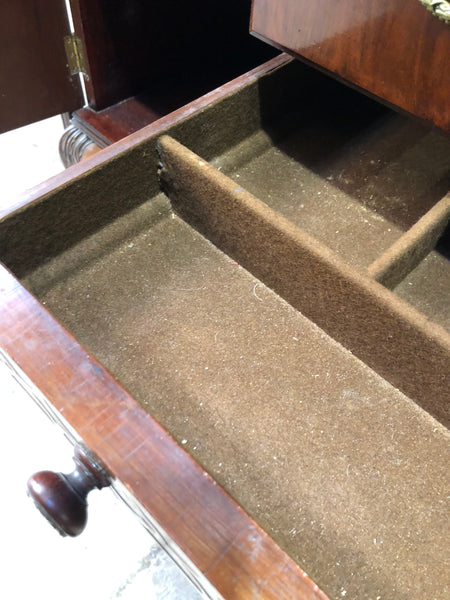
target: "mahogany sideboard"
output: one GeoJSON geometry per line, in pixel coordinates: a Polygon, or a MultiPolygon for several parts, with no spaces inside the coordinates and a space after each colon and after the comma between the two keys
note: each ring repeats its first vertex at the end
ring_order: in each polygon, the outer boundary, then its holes
{"type": "MultiPolygon", "coordinates": [[[[131,0],[124,2],[70,0],[74,34],[70,31],[63,0],[58,0],[49,14],[48,7],[28,0],[19,4],[4,2],[0,41],[2,53],[15,59],[3,62],[0,68],[0,132],[56,114],[68,113],[67,123],[72,125],[61,141],[61,156],[67,166],[79,160],[90,143],[105,147],[275,55],[271,48],[248,35],[250,1],[180,3],[172,1],[161,4],[131,0]],[[83,75],[87,103],[85,107],[78,73],[83,75]]],[[[421,0],[436,15],[429,13],[419,0],[341,1],[322,0],[315,3],[257,0],[252,5],[251,32],[256,36],[318,67],[363,91],[448,131],[450,83],[447,66],[450,49],[448,24],[437,19],[450,20],[449,1],[421,0]]]]}
{"type": "MultiPolygon", "coordinates": [[[[72,0],[76,22],[83,41],[86,55],[92,57],[88,80],[89,106],[72,112],[73,136],[79,132],[102,148],[133,132],[187,101],[257,64],[264,59],[264,49],[251,43],[246,34],[248,9],[243,2],[227,3],[226,11],[219,5],[183,9],[203,16],[196,24],[198,35],[189,35],[184,26],[186,14],[173,22],[172,15],[179,12],[171,9],[154,19],[152,7],[139,5],[125,10],[133,16],[124,30],[120,11],[72,0]],[[149,22],[154,22],[158,32],[165,31],[163,47],[160,38],[138,33],[138,49],[125,42],[149,22]],[[100,40],[107,40],[111,31],[119,32],[118,43],[104,52],[94,51],[100,40]],[[155,52],[164,54],[165,60],[144,69],[142,57],[152,56],[155,52]],[[203,51],[201,61],[196,57],[200,47],[208,47],[206,64],[203,51]],[[172,74],[180,72],[180,54],[185,75],[182,80],[172,74]],[[92,33],[90,24],[99,22],[104,23],[92,33]],[[99,19],[100,12],[106,10],[106,17],[99,19]],[[231,31],[233,44],[227,43],[231,31]],[[185,55],[188,47],[193,55],[185,55]],[[95,64],[100,55],[101,65],[95,64]],[[189,42],[193,37],[199,44],[189,42]],[[96,87],[89,83],[98,80],[96,87]],[[131,68],[123,69],[123,62],[131,68]],[[170,30],[170,40],[165,36],[170,30]]],[[[450,75],[448,69],[448,57],[450,53],[450,5],[448,1],[418,0],[346,1],[323,0],[316,2],[292,0],[253,0],[250,31],[255,36],[303,60],[399,110],[403,110],[446,131],[450,132],[450,75]]],[[[77,159],[68,152],[66,161],[71,162],[77,159]]]]}

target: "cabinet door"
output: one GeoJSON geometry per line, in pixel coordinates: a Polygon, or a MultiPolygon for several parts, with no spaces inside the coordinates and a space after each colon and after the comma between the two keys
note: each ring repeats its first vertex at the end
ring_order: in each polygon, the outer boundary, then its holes
{"type": "Polygon", "coordinates": [[[0,133],[33,122],[58,114],[77,109],[83,105],[83,97],[78,75],[71,75],[68,65],[65,50],[64,37],[70,34],[65,4],[64,0],[49,0],[45,2],[37,0],[0,0],[0,133]]]}
{"type": "Polygon", "coordinates": [[[251,27],[252,33],[326,70],[335,76],[450,132],[450,26],[440,21],[423,7],[417,0],[254,0],[251,27]]]}
{"type": "Polygon", "coordinates": [[[185,0],[70,0],[75,29],[83,42],[88,78],[86,88],[89,106],[98,111],[144,91],[158,95],[158,90],[174,89],[174,82],[179,82],[179,88],[189,88],[193,82],[214,79],[214,72],[223,74],[220,85],[270,58],[275,54],[248,34],[251,0],[196,0],[192,2],[185,0]]]}

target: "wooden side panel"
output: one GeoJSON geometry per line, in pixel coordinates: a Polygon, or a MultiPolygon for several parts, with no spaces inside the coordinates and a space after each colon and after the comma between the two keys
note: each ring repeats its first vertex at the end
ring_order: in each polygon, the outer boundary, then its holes
{"type": "Polygon", "coordinates": [[[251,24],[252,33],[313,63],[345,81],[358,87],[445,130],[450,133],[450,73],[448,68],[450,52],[450,28],[425,10],[417,0],[318,0],[314,2],[303,0],[254,0],[251,24]]]}
{"type": "Polygon", "coordinates": [[[22,0],[18,2],[0,0],[0,133],[24,125],[61,113],[74,110],[82,106],[83,97],[78,76],[71,76],[67,63],[64,44],[64,36],[70,34],[64,0],[52,0],[52,2],[40,2],[36,0],[22,0]]]}

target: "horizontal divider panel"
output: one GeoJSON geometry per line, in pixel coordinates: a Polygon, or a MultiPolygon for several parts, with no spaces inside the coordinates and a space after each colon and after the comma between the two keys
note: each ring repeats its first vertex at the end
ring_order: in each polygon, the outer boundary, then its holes
{"type": "Polygon", "coordinates": [[[450,337],[443,328],[431,323],[420,313],[379,284],[348,265],[326,247],[284,218],[185,147],[169,136],[162,136],[157,143],[160,159],[160,179],[163,190],[169,198],[176,213],[223,251],[230,256],[381,375],[445,425],[449,424],[449,395],[450,337]]]}
{"type": "Polygon", "coordinates": [[[447,194],[392,245],[369,266],[367,271],[369,276],[388,288],[392,289],[406,277],[434,248],[449,222],[450,216],[450,194],[447,194]]]}

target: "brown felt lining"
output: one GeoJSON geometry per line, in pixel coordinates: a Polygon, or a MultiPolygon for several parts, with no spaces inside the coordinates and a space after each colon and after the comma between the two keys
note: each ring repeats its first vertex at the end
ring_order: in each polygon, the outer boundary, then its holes
{"type": "MultiPolygon", "coordinates": [[[[293,180],[291,171],[272,172],[263,161],[261,168],[265,177],[252,177],[253,189],[246,180],[244,186],[316,237],[327,242],[350,263],[366,267],[404,231],[411,226],[448,191],[450,180],[447,159],[450,143],[447,139],[386,110],[378,104],[298,62],[293,61],[199,110],[192,109],[183,119],[170,125],[167,133],[225,172],[246,177],[259,153],[271,148],[280,149],[298,165],[302,173],[319,175],[310,181],[314,193],[310,194],[305,180],[303,197],[296,198],[292,209],[285,205],[293,189],[265,198],[264,192],[293,180]],[[336,191],[365,208],[355,223],[347,218],[347,205],[333,209],[332,201],[336,191]],[[338,215],[337,228],[341,230],[339,235],[324,225],[336,211],[338,215]],[[315,201],[329,184],[329,204],[323,207],[315,201]],[[377,216],[387,221],[384,227],[377,226],[377,216]],[[363,245],[355,232],[362,227],[363,245]],[[297,208],[307,199],[304,211],[297,208]]],[[[30,274],[33,270],[108,226],[146,202],[158,192],[156,144],[158,135],[152,134],[94,168],[88,175],[76,178],[22,209],[0,220],[0,259],[20,277],[30,274]]],[[[133,226],[139,228],[145,220],[138,218],[133,226]]]]}
{"type": "Polygon", "coordinates": [[[449,391],[450,339],[444,330],[430,323],[419,313],[397,299],[382,287],[347,265],[326,248],[187,149],[171,138],[164,136],[159,140],[159,151],[162,163],[161,178],[163,187],[177,213],[225,252],[231,256],[262,281],[369,365],[448,426],[449,420],[449,391]]]}
{"type": "Polygon", "coordinates": [[[145,228],[88,263],[70,271],[61,269],[40,297],[49,309],[174,437],[317,582],[331,598],[349,597],[394,599],[436,596],[444,589],[446,573],[442,568],[447,518],[442,501],[446,494],[448,458],[448,433],[445,428],[235,262],[168,210],[163,198],[156,199],[160,208],[145,228]]]}
{"type": "MultiPolygon", "coordinates": [[[[304,302],[349,344],[390,365],[392,380],[399,374],[414,403],[308,319],[172,213],[167,199],[159,192],[154,134],[0,222],[0,257],[92,353],[127,387],[140,404],[165,426],[176,438],[318,582],[332,598],[440,598],[446,594],[445,552],[448,521],[444,508],[448,465],[448,432],[417,404],[444,417],[447,391],[442,382],[449,372],[443,350],[447,335],[362,274],[370,263],[422,217],[448,190],[448,141],[299,64],[291,63],[169,126],[168,133],[235,179],[226,205],[214,209],[225,216],[224,224],[244,230],[238,237],[218,223],[208,224],[207,233],[217,235],[224,248],[231,243],[249,255],[272,287],[289,280],[293,272],[302,274],[301,286],[288,285],[289,302],[304,302]],[[253,199],[245,223],[254,225],[256,216],[261,229],[245,228],[233,210],[246,193],[235,188],[246,188],[296,225],[292,226],[253,199]],[[263,269],[276,258],[275,249],[282,258],[269,273],[263,269]],[[332,252],[360,270],[349,269],[332,252]],[[322,241],[318,244],[298,228],[322,241]],[[403,381],[409,371],[413,382],[403,381]]],[[[442,252],[431,252],[395,290],[437,323],[447,312],[445,275],[448,264],[442,252]]],[[[218,176],[199,181],[196,167],[192,183],[167,182],[172,198],[195,203],[200,189],[203,202],[216,198],[218,176]]],[[[177,168],[186,169],[184,150],[177,168]]]]}

